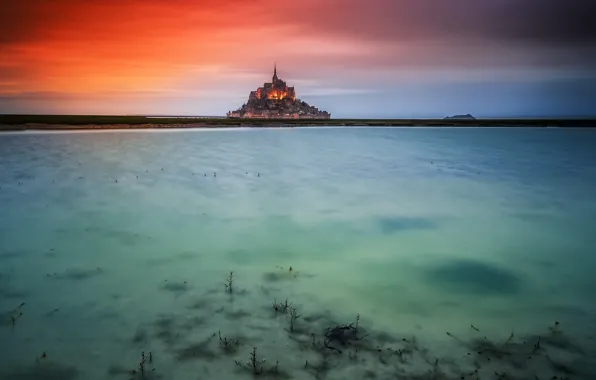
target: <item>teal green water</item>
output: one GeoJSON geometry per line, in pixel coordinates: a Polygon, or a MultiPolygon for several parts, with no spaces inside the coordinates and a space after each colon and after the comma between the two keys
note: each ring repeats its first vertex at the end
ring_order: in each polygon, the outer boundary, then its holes
{"type": "Polygon", "coordinates": [[[141,351],[152,352],[153,361],[144,378],[183,379],[239,379],[252,377],[233,361],[246,361],[254,345],[266,360],[266,369],[279,362],[279,374],[262,374],[275,378],[381,379],[398,378],[457,378],[478,368],[484,379],[503,371],[521,378],[546,378],[568,372],[570,378],[592,378],[596,351],[596,275],[596,130],[530,129],[331,128],[188,131],[17,133],[0,136],[0,379],[70,379],[143,378],[123,371],[137,369],[141,351]],[[520,365],[511,362],[512,353],[490,361],[465,343],[476,337],[505,340],[511,333],[522,342],[524,334],[543,334],[556,320],[573,345],[553,345],[548,361],[545,354],[520,365]],[[323,339],[326,327],[354,321],[359,313],[359,324],[370,336],[342,348],[342,354],[310,341],[323,339]],[[420,346],[408,360],[380,356],[375,347],[397,349],[414,335],[420,346]],[[297,332],[289,332],[288,317],[274,313],[272,303],[286,298],[298,309],[297,332]],[[222,352],[216,333],[238,338],[241,344],[233,353],[222,352]],[[234,271],[234,292],[226,293],[224,283],[229,271],[234,271]]]}

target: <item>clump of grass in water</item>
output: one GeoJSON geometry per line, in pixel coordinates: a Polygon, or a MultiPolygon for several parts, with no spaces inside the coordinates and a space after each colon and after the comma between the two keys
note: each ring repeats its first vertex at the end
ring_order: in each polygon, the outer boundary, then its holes
{"type": "MultiPolygon", "coordinates": [[[[370,338],[359,342],[368,336],[366,329],[359,324],[360,318],[358,314],[354,323],[330,326],[323,332],[324,342],[316,341],[315,334],[301,332],[302,324],[296,326],[295,322],[300,316],[297,311],[287,299],[279,304],[274,298],[273,307],[275,313],[283,313],[290,321],[289,331],[295,332],[288,337],[298,342],[310,346],[310,335],[312,335],[312,348],[321,355],[322,361],[313,363],[305,362],[304,369],[318,376],[323,376],[329,371],[338,366],[360,364],[367,360],[370,355],[378,356],[378,360],[385,366],[382,370],[390,370],[397,365],[387,360],[393,358],[405,364],[406,354],[409,360],[421,357],[428,366],[418,373],[408,373],[400,369],[400,377],[406,379],[460,379],[473,380],[488,375],[500,379],[533,378],[529,367],[516,367],[517,361],[524,362],[528,354],[539,355],[545,360],[545,365],[550,367],[558,380],[565,379],[575,372],[571,368],[563,363],[559,363],[542,354],[546,352],[543,346],[548,345],[563,349],[573,347],[562,338],[558,322],[551,329],[551,335],[535,338],[531,337],[522,344],[517,342],[513,333],[508,338],[496,343],[488,342],[488,338],[463,341],[450,333],[446,333],[466,347],[471,347],[469,359],[475,366],[463,371],[448,358],[435,359],[427,354],[428,350],[417,345],[416,338],[400,339],[407,345],[403,348],[397,349],[375,347],[370,338]],[[347,346],[352,364],[343,364],[341,354],[347,346]],[[519,377],[509,365],[525,372],[529,376],[519,377]],[[499,360],[492,360],[490,366],[480,367],[484,360],[490,360],[490,356],[499,360]],[[504,363],[508,368],[494,368],[499,363],[504,363]],[[308,338],[305,343],[302,339],[304,334],[308,338]],[[479,351],[473,351],[474,346],[479,351]],[[500,350],[495,351],[493,346],[500,350]]],[[[279,363],[269,368],[264,367],[265,359],[257,357],[257,349],[255,346],[247,362],[234,361],[237,365],[248,370],[254,375],[283,377],[283,371],[279,371],[279,363]]],[[[210,352],[201,342],[201,347],[191,347],[185,350],[185,358],[216,358],[218,354],[210,352]]],[[[225,352],[234,352],[240,343],[224,337],[219,332],[219,346],[225,352]]],[[[237,294],[234,273],[230,272],[226,284],[226,292],[237,294]]],[[[471,329],[478,333],[482,330],[470,324],[471,329]]],[[[306,317],[304,324],[315,319],[306,317]]],[[[392,342],[398,344],[395,340],[385,339],[385,342],[392,342]]],[[[381,335],[372,334],[382,340],[381,335]]],[[[376,376],[380,374],[368,371],[376,376]]]]}
{"type": "Polygon", "coordinates": [[[265,375],[269,377],[289,379],[290,378],[289,374],[279,369],[279,361],[276,361],[276,364],[272,367],[267,369],[262,366],[266,362],[266,358],[258,358],[257,353],[257,347],[253,347],[248,361],[246,362],[235,361],[236,365],[248,370],[252,372],[252,376],[265,375]]]}
{"type": "MultiPolygon", "coordinates": [[[[270,273],[268,274],[271,280],[276,281],[280,280],[284,278],[288,278],[288,276],[283,275],[283,276],[276,273],[270,273]]],[[[289,266],[289,269],[287,270],[287,274],[289,274],[290,279],[291,277],[296,278],[299,273],[294,270],[293,266],[289,266]]],[[[284,267],[282,266],[277,265],[276,268],[280,269],[280,270],[285,272],[286,271],[284,267]]]]}
{"type": "Polygon", "coordinates": [[[41,357],[36,357],[36,363],[47,358],[47,355],[45,351],[39,356],[41,357]]]}
{"type": "Polygon", "coordinates": [[[257,353],[257,348],[253,347],[249,360],[246,362],[235,361],[236,365],[248,369],[252,371],[253,375],[260,375],[263,371],[263,363],[267,360],[264,358],[258,360],[257,353]]]}
{"type": "Polygon", "coordinates": [[[228,276],[226,280],[225,287],[226,292],[230,293],[231,295],[233,292],[234,276],[234,272],[232,271],[230,271],[228,276]]]}
{"type": "MultiPolygon", "coordinates": [[[[470,349],[468,356],[475,355],[474,362],[477,368],[474,372],[465,374],[465,376],[475,376],[479,378],[483,369],[481,363],[491,362],[494,367],[495,362],[507,364],[511,368],[522,371],[531,371],[529,366],[534,360],[543,359],[546,365],[552,369],[556,374],[549,378],[558,380],[569,379],[569,377],[578,373],[570,365],[552,360],[547,350],[548,346],[572,353],[580,353],[584,352],[562,336],[559,322],[555,322],[553,326],[549,327],[550,334],[544,335],[531,336],[521,341],[516,341],[513,331],[505,341],[491,341],[487,337],[471,339],[468,343],[448,332],[446,334],[470,349]]],[[[514,374],[506,371],[502,372],[494,371],[498,379],[508,379],[517,378],[514,374]]],[[[481,332],[476,326],[470,325],[475,332],[481,332]]],[[[544,367],[540,364],[537,368],[544,367]]]]}
{"type": "Polygon", "coordinates": [[[297,311],[296,308],[292,307],[290,309],[289,319],[290,327],[290,332],[294,332],[294,329],[297,319],[301,317],[300,316],[297,311]]]}
{"type": "Polygon", "coordinates": [[[154,368],[149,369],[148,366],[153,363],[153,356],[151,351],[148,356],[146,356],[144,350],[141,354],[141,358],[138,364],[137,369],[128,369],[122,368],[118,366],[112,366],[107,373],[111,376],[122,375],[133,376],[131,379],[129,376],[129,380],[142,379],[151,379],[155,378],[154,372],[157,370],[154,368]]]}
{"type": "Polygon", "coordinates": [[[8,312],[8,315],[10,319],[13,328],[15,327],[16,323],[23,315],[22,308],[26,305],[23,301],[19,306],[12,310],[8,312]]]}
{"type": "Polygon", "coordinates": [[[154,372],[156,368],[152,368],[149,372],[147,368],[146,370],[146,365],[148,364],[152,364],[153,360],[152,351],[151,353],[150,351],[148,356],[146,356],[144,350],[141,354],[141,361],[140,359],[138,370],[131,370],[131,374],[134,376],[140,376],[141,379],[144,379],[146,374],[150,372],[154,372]]]}
{"type": "MultiPolygon", "coordinates": [[[[323,339],[318,341],[315,334],[300,332],[295,324],[299,316],[296,309],[287,301],[278,303],[275,298],[272,304],[275,314],[282,313],[289,318],[290,325],[286,330],[295,332],[288,337],[301,345],[301,350],[311,347],[321,358],[313,364],[308,360],[304,362],[304,369],[318,377],[323,376],[331,370],[339,366],[359,364],[368,360],[371,355],[384,365],[382,371],[392,371],[399,367],[400,377],[406,379],[479,379],[489,375],[501,379],[534,378],[533,368],[528,366],[528,358],[539,355],[543,361],[537,369],[551,367],[551,378],[561,380],[578,373],[564,363],[560,363],[545,355],[545,345],[553,346],[560,349],[573,350],[575,346],[562,337],[558,321],[550,329],[551,335],[526,338],[523,344],[516,341],[516,335],[512,333],[498,343],[492,343],[486,338],[482,339],[462,340],[449,333],[448,334],[470,350],[465,363],[457,363],[453,358],[430,356],[428,349],[418,345],[416,337],[393,340],[384,333],[377,335],[380,339],[405,346],[392,348],[375,346],[370,339],[365,339],[368,335],[366,330],[360,325],[360,314],[356,316],[355,322],[344,325],[332,325],[323,332],[323,339]],[[346,358],[354,364],[342,363],[341,355],[346,349],[350,350],[346,358]],[[413,368],[418,367],[417,363],[429,366],[419,372],[413,368]],[[399,365],[408,363],[412,366],[409,370],[399,365]],[[461,364],[472,368],[460,367],[461,364]]],[[[365,375],[371,378],[380,374],[376,371],[368,370],[365,375]]],[[[470,328],[477,333],[482,330],[472,324],[470,328]]],[[[306,318],[307,323],[316,319],[306,318]]],[[[256,369],[260,374],[265,370],[256,369]]]]}
{"type": "Polygon", "coordinates": [[[280,313],[287,314],[287,312],[291,306],[291,303],[288,303],[288,300],[287,297],[283,303],[277,303],[275,298],[274,300],[273,303],[273,309],[275,313],[280,313]]]}
{"type": "Polygon", "coordinates": [[[329,327],[324,334],[325,338],[324,343],[325,348],[335,350],[341,353],[341,350],[331,345],[333,343],[338,343],[345,347],[350,345],[354,342],[359,341],[365,338],[369,334],[366,334],[359,336],[359,326],[360,314],[358,314],[355,322],[356,326],[354,328],[354,323],[347,325],[338,325],[334,327],[329,327]]]}
{"type": "Polygon", "coordinates": [[[238,339],[235,340],[224,337],[222,338],[221,332],[219,331],[218,330],[220,348],[221,347],[225,353],[232,353],[236,352],[238,347],[240,344],[238,339]]]}

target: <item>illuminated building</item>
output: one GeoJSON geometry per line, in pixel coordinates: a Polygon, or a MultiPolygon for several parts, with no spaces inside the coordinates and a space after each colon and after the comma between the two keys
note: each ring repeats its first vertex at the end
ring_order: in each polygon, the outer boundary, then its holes
{"type": "Polygon", "coordinates": [[[277,77],[276,65],[274,65],[274,71],[272,81],[264,84],[264,86],[250,92],[248,102],[238,109],[227,113],[227,118],[253,118],[276,119],[329,119],[330,115],[328,112],[319,110],[315,107],[311,106],[297,98],[294,87],[287,86],[286,82],[277,77]]]}

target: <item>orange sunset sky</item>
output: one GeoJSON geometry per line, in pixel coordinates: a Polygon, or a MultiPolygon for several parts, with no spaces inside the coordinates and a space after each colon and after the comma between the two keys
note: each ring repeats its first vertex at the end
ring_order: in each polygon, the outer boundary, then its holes
{"type": "Polygon", "coordinates": [[[596,116],[596,7],[594,1],[574,0],[252,0],[1,0],[0,17],[0,113],[222,115],[246,102],[249,92],[271,78],[273,63],[277,62],[279,76],[296,87],[298,97],[339,117],[438,117],[468,112],[481,117],[510,116],[596,116]]]}

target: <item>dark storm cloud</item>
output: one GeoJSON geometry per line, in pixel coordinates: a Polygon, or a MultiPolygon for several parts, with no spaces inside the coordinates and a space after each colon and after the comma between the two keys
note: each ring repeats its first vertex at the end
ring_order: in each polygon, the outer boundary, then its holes
{"type": "Polygon", "coordinates": [[[309,7],[298,7],[290,20],[303,25],[314,34],[321,32],[340,34],[347,34],[366,39],[395,41],[406,40],[451,40],[480,39],[492,41],[515,42],[553,46],[572,44],[585,44],[594,45],[596,41],[596,2],[592,0],[460,0],[439,1],[435,0],[329,0],[319,2],[315,16],[309,7]]]}
{"type": "Polygon", "coordinates": [[[0,13],[0,48],[57,40],[85,40],[91,42],[113,37],[132,44],[136,29],[147,33],[166,24],[165,34],[173,27],[189,30],[195,28],[208,27],[204,20],[197,22],[179,16],[193,12],[214,11],[215,18],[210,18],[207,24],[225,29],[243,23],[253,27],[278,25],[294,27],[299,35],[314,38],[325,38],[333,45],[334,38],[374,45],[382,44],[383,48],[373,53],[350,57],[349,62],[338,56],[316,56],[317,61],[331,60],[330,65],[348,65],[352,67],[387,67],[415,65],[467,66],[474,67],[481,65],[531,65],[556,67],[589,66],[596,58],[596,0],[451,0],[447,1],[427,0],[308,0],[281,3],[277,0],[253,0],[249,2],[238,0],[110,0],[81,2],[77,0],[21,0],[6,3],[0,13]],[[231,21],[228,13],[242,5],[242,20],[231,21]],[[117,16],[123,12],[132,14],[131,21],[117,16]],[[164,20],[177,20],[172,26],[164,20]],[[147,18],[145,24],[139,19],[147,18]],[[413,51],[412,46],[420,47],[413,51]]]}
{"type": "Polygon", "coordinates": [[[550,46],[575,45],[596,45],[596,0],[451,0],[447,1],[427,0],[306,0],[291,3],[268,0],[253,0],[249,3],[243,0],[202,0],[198,1],[182,0],[167,1],[161,0],[112,0],[83,2],[76,0],[20,0],[4,2],[0,16],[0,44],[48,38],[56,28],[92,16],[85,12],[92,6],[111,7],[130,11],[135,8],[167,5],[168,9],[192,10],[211,9],[221,10],[222,19],[226,17],[226,12],[240,5],[254,9],[246,13],[247,19],[254,18],[266,11],[270,23],[296,25],[309,34],[337,34],[372,40],[395,41],[414,39],[449,40],[482,39],[494,41],[535,44],[550,46]]]}

